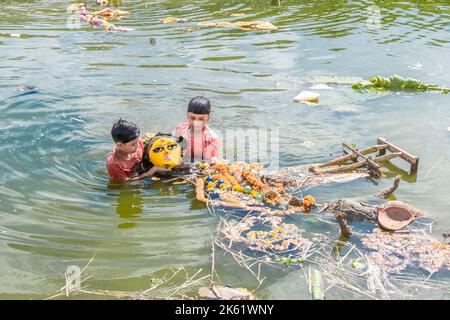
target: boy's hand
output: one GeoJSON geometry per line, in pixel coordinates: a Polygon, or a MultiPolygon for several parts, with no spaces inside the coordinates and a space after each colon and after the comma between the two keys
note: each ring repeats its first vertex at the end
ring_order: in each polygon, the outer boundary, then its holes
{"type": "Polygon", "coordinates": [[[172,168],[173,169],[177,170],[181,170],[185,169],[190,168],[190,165],[188,164],[183,164],[185,163],[181,164],[180,164],[172,168]]]}
{"type": "Polygon", "coordinates": [[[161,167],[154,166],[146,172],[146,176],[152,176],[159,173],[166,173],[171,172],[171,169],[169,169],[161,167]]]}

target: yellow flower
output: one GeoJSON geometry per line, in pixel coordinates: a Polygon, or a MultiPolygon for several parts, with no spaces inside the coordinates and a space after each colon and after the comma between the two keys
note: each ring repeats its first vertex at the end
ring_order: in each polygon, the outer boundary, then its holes
{"type": "Polygon", "coordinates": [[[256,197],[258,194],[258,192],[254,190],[250,192],[249,195],[249,196],[254,197],[256,197]]]}
{"type": "Polygon", "coordinates": [[[302,202],[304,206],[309,207],[313,204],[315,203],[315,198],[313,196],[309,195],[308,195],[303,198],[302,202]]]}
{"type": "Polygon", "coordinates": [[[252,231],[248,233],[247,238],[250,240],[255,240],[256,238],[256,232],[254,231],[252,231]]]}
{"type": "Polygon", "coordinates": [[[279,226],[277,228],[278,232],[282,233],[282,234],[286,233],[286,230],[279,226]]]}

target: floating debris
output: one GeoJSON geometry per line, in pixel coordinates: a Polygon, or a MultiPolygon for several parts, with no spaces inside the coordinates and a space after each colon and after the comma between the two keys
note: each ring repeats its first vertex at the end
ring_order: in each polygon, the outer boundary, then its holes
{"type": "Polygon", "coordinates": [[[381,227],[387,230],[393,231],[402,229],[414,221],[414,215],[410,211],[406,209],[401,207],[389,206],[389,207],[382,208],[378,214],[378,222],[381,227]]]}
{"type": "Polygon", "coordinates": [[[239,17],[244,16],[247,14],[245,13],[234,13],[229,16],[234,17],[239,17]]]}
{"type": "MultiPolygon", "coordinates": [[[[298,207],[290,203],[291,196],[287,195],[285,190],[285,186],[294,185],[304,185],[309,182],[302,178],[301,182],[284,181],[276,176],[266,175],[262,175],[263,165],[259,163],[254,163],[250,164],[243,162],[236,162],[231,164],[215,164],[210,166],[205,164],[201,164],[195,169],[196,173],[193,177],[187,178],[190,182],[196,185],[196,190],[197,200],[219,206],[240,208],[244,210],[254,210],[271,214],[287,214],[295,212],[308,212],[315,201],[313,197],[309,195],[299,200],[298,207]]],[[[313,178],[311,183],[315,183],[313,178]]]]}
{"type": "Polygon", "coordinates": [[[68,6],[67,11],[70,12],[79,12],[80,16],[80,21],[88,23],[95,29],[101,28],[109,32],[120,32],[131,31],[132,29],[121,27],[117,27],[113,24],[109,23],[107,20],[125,15],[129,15],[129,13],[124,11],[119,10],[105,9],[93,13],[89,12],[87,5],[84,3],[79,3],[68,6]]]}
{"type": "Polygon", "coordinates": [[[361,81],[354,84],[352,86],[353,89],[361,90],[374,89],[383,91],[384,90],[426,91],[429,90],[440,91],[445,94],[449,92],[450,88],[446,88],[433,84],[428,84],[416,79],[410,78],[405,78],[397,75],[393,75],[388,78],[376,76],[368,80],[361,81]]]}
{"type": "Polygon", "coordinates": [[[167,17],[160,19],[160,23],[161,22],[165,24],[182,23],[187,22],[187,20],[182,18],[178,18],[169,16],[170,17],[167,17]]]}
{"type": "Polygon", "coordinates": [[[312,269],[310,280],[311,286],[310,288],[313,300],[324,300],[324,293],[322,275],[320,271],[316,269],[312,269]]]}
{"type": "Polygon", "coordinates": [[[303,146],[306,148],[312,148],[315,144],[314,142],[310,141],[305,141],[302,143],[302,147],[303,146]]]}
{"type": "Polygon", "coordinates": [[[367,235],[362,239],[362,243],[368,248],[374,250],[370,255],[374,262],[381,268],[390,273],[398,273],[409,267],[418,268],[433,273],[442,270],[450,270],[450,244],[442,243],[426,234],[410,233],[404,234],[385,232],[378,229],[373,233],[367,235]]]}
{"type": "Polygon", "coordinates": [[[235,288],[213,285],[209,288],[207,287],[203,287],[199,288],[198,293],[200,297],[209,299],[224,300],[255,300],[255,298],[249,290],[245,288],[235,288]]]}
{"type": "Polygon", "coordinates": [[[320,94],[315,92],[309,91],[303,91],[301,92],[295,98],[294,96],[294,101],[297,102],[306,104],[310,105],[314,105],[318,104],[319,100],[320,94]]]}
{"type": "Polygon", "coordinates": [[[122,11],[118,9],[112,9],[106,8],[96,12],[91,13],[94,15],[98,15],[107,20],[111,20],[122,16],[126,16],[130,15],[130,13],[126,11],[122,11]]]}
{"type": "Polygon", "coordinates": [[[35,86],[31,85],[28,85],[15,89],[16,94],[14,97],[36,93],[40,92],[39,91],[39,88],[35,86]]]}
{"type": "Polygon", "coordinates": [[[10,34],[10,37],[19,38],[21,37],[21,34],[10,34]]]}
{"type": "Polygon", "coordinates": [[[254,30],[271,31],[279,29],[271,23],[270,22],[262,21],[244,22],[240,21],[236,22],[226,22],[228,21],[212,22],[204,21],[199,23],[198,22],[198,26],[209,27],[239,27],[244,30],[254,30]]]}
{"type": "Polygon", "coordinates": [[[355,258],[357,259],[353,259],[351,264],[352,268],[357,269],[365,269],[367,266],[363,263],[361,262],[361,258],[355,258]]]}
{"type": "Polygon", "coordinates": [[[314,243],[302,236],[303,231],[293,224],[287,224],[282,222],[282,218],[278,216],[256,214],[247,216],[238,223],[233,224],[229,223],[219,230],[223,241],[226,240],[229,244],[233,243],[242,245],[255,254],[260,253],[266,254],[270,253],[275,262],[284,262],[274,258],[284,255],[292,259],[304,258],[314,243]]]}
{"type": "Polygon", "coordinates": [[[316,84],[310,87],[311,89],[316,90],[332,90],[332,87],[331,87],[326,84],[325,84],[319,83],[321,84],[316,84]]]}

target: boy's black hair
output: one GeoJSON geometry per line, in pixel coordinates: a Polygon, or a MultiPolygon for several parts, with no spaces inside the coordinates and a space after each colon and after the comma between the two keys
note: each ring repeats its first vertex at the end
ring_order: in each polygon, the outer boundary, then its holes
{"type": "Polygon", "coordinates": [[[207,98],[200,96],[198,96],[191,99],[188,105],[188,112],[194,113],[197,114],[210,114],[211,110],[211,107],[210,102],[207,98]]]}
{"type": "Polygon", "coordinates": [[[135,139],[140,136],[140,131],[134,123],[120,118],[113,126],[111,131],[111,135],[115,143],[119,142],[126,143],[127,143],[135,139]]]}

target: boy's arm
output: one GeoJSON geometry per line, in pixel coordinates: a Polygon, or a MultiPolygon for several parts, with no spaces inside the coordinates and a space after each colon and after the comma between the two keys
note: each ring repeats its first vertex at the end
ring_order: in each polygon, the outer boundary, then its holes
{"type": "Polygon", "coordinates": [[[115,165],[109,165],[108,167],[108,171],[111,178],[116,181],[121,182],[127,182],[140,180],[150,176],[152,176],[159,173],[166,173],[172,171],[169,169],[154,166],[147,171],[137,176],[129,177],[128,176],[119,166],[115,165]]]}
{"type": "Polygon", "coordinates": [[[221,144],[220,139],[216,136],[215,136],[204,149],[203,154],[204,158],[210,160],[216,160],[216,161],[221,158],[220,150],[221,146],[221,144]]]}
{"type": "Polygon", "coordinates": [[[156,174],[160,173],[164,173],[171,172],[171,169],[170,169],[159,167],[154,166],[146,172],[140,175],[133,177],[128,178],[126,181],[135,181],[143,179],[147,177],[153,176],[156,174]]]}

